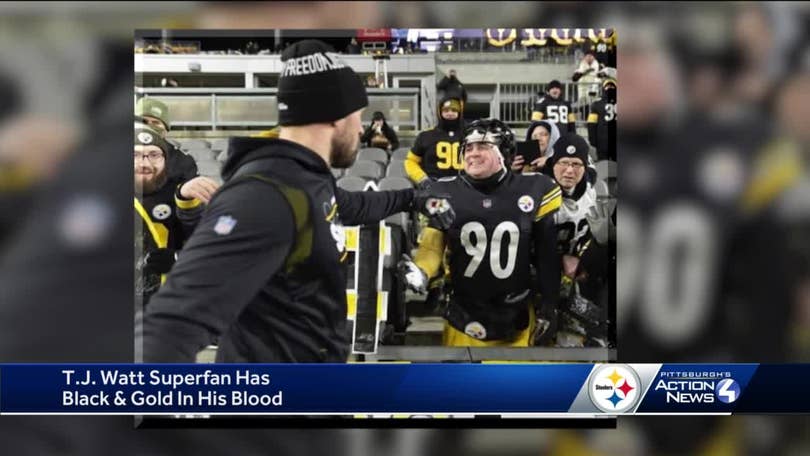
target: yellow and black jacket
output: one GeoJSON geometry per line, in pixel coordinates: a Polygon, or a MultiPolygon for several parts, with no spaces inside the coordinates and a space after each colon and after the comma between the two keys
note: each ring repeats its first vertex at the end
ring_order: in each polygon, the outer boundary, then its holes
{"type": "Polygon", "coordinates": [[[201,201],[195,199],[191,200],[182,199],[179,195],[180,180],[167,181],[161,188],[150,194],[136,195],[134,199],[136,233],[140,230],[141,236],[136,236],[135,257],[135,270],[136,296],[142,296],[146,304],[162,282],[161,274],[145,266],[144,261],[146,255],[161,249],[171,252],[179,251],[199,220],[203,207],[201,201]]]}
{"type": "MultiPolygon", "coordinates": [[[[409,179],[416,184],[427,178],[434,180],[444,177],[457,175],[463,168],[462,153],[459,149],[463,134],[465,123],[462,112],[456,121],[448,121],[441,118],[441,113],[437,112],[439,123],[435,128],[421,132],[416,138],[413,146],[407,156],[404,166],[409,179]]],[[[440,101],[439,106],[446,101],[452,98],[445,98],[440,101]]]]}

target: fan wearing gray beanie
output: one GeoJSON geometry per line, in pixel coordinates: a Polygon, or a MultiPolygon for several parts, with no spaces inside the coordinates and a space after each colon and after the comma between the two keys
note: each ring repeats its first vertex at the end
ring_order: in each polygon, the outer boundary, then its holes
{"type": "Polygon", "coordinates": [[[282,52],[283,66],[278,84],[279,138],[230,138],[229,157],[222,170],[223,185],[211,200],[201,220],[159,292],[152,299],[142,318],[136,320],[136,343],[144,362],[193,362],[198,351],[218,338],[217,362],[345,362],[351,349],[347,326],[346,275],[347,245],[343,225],[374,224],[395,213],[418,210],[442,226],[449,226],[454,216],[448,196],[427,190],[349,192],[338,188],[329,167],[345,168],[354,164],[361,130],[360,116],[368,101],[361,79],[328,45],[316,40],[305,40],[294,43],[282,52]]]}

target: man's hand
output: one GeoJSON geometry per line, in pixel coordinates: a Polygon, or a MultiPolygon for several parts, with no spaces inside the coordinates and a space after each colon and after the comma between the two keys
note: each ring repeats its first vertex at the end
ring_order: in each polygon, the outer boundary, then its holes
{"type": "Polygon", "coordinates": [[[207,204],[220,185],[215,181],[207,177],[199,176],[188,181],[181,186],[180,191],[181,197],[187,199],[197,199],[207,204]]]}
{"type": "Polygon", "coordinates": [[[545,165],[549,158],[548,156],[541,156],[531,162],[530,165],[535,169],[541,169],[545,167],[545,165]]]}
{"type": "Polygon", "coordinates": [[[159,248],[147,252],[143,259],[143,267],[145,271],[147,271],[162,274],[168,273],[175,262],[178,252],[172,249],[159,248]]]}
{"type": "Polygon", "coordinates": [[[523,156],[521,155],[516,155],[513,160],[511,166],[511,170],[514,172],[520,172],[525,164],[525,160],[523,156]]]}
{"type": "Polygon", "coordinates": [[[426,274],[416,265],[408,255],[403,255],[402,258],[398,264],[398,270],[405,283],[408,288],[417,293],[423,294],[427,292],[428,278],[426,274]]]}
{"type": "Polygon", "coordinates": [[[455,213],[450,203],[451,198],[449,194],[435,191],[429,185],[425,188],[414,189],[413,208],[437,223],[438,229],[445,230],[450,227],[455,218],[455,213]]]}
{"type": "Polygon", "coordinates": [[[578,257],[570,255],[563,255],[562,260],[563,267],[563,271],[564,275],[573,279],[574,278],[578,268],[580,260],[578,257]]]}

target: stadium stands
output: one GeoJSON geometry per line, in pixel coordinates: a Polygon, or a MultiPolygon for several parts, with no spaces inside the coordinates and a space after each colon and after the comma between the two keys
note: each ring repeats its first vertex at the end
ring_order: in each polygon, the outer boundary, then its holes
{"type": "Polygon", "coordinates": [[[359,160],[374,161],[379,163],[383,166],[387,164],[389,158],[388,153],[384,150],[379,148],[373,147],[368,148],[363,148],[359,150],[357,159],[359,160]]]}
{"type": "Polygon", "coordinates": [[[377,180],[381,178],[383,173],[383,169],[381,165],[374,161],[357,160],[352,167],[346,170],[346,176],[355,176],[363,178],[367,180],[377,180]]]}
{"type": "Polygon", "coordinates": [[[337,185],[338,187],[348,191],[362,191],[366,184],[367,180],[360,177],[354,176],[344,176],[337,180],[337,185]]]}
{"type": "Polygon", "coordinates": [[[391,158],[392,160],[397,159],[404,160],[407,156],[408,152],[410,151],[410,147],[400,147],[393,152],[391,158]]]}
{"type": "Polygon", "coordinates": [[[406,177],[405,169],[403,160],[392,160],[389,164],[386,170],[386,177],[406,177]]]}

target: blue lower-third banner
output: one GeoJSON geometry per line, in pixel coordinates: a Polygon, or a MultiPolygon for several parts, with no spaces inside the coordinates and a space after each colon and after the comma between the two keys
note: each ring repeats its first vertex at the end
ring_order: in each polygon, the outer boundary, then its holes
{"type": "Polygon", "coordinates": [[[329,414],[430,414],[571,415],[778,413],[810,413],[810,399],[804,392],[810,381],[810,365],[708,364],[364,364],[173,364],[82,364],[66,365],[44,364],[0,364],[0,414],[329,414]]]}

